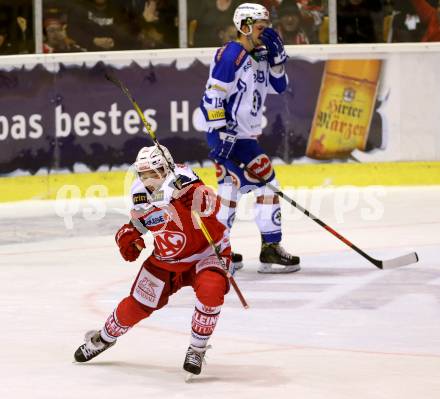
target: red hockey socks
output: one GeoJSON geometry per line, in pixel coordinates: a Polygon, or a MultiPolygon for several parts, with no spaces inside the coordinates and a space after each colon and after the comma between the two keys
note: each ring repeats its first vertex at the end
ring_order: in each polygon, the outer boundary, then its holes
{"type": "Polygon", "coordinates": [[[190,345],[195,349],[202,349],[206,347],[208,341],[212,334],[214,330],[220,314],[221,306],[213,307],[206,306],[201,303],[197,298],[196,303],[192,319],[192,327],[190,345]]]}
{"type": "Polygon", "coordinates": [[[108,318],[103,329],[101,331],[101,336],[103,340],[110,343],[115,341],[120,336],[124,334],[134,325],[151,314],[151,310],[148,310],[137,302],[133,297],[129,296],[121,301],[117,307],[108,318]]]}
{"type": "Polygon", "coordinates": [[[104,326],[101,330],[101,337],[105,342],[110,343],[115,341],[120,336],[126,333],[131,327],[122,325],[117,318],[116,314],[116,310],[111,313],[106,322],[104,326]]]}

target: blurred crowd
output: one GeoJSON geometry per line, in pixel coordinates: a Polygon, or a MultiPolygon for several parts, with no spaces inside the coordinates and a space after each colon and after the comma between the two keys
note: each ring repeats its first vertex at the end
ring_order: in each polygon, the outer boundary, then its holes
{"type": "Polygon", "coordinates": [[[71,1],[61,0],[55,1],[44,1],[43,22],[44,52],[60,52],[60,47],[63,52],[78,51],[134,50],[141,49],[172,48],[178,47],[178,21],[177,0],[79,0],[71,1]]]}
{"type": "MultiPolygon", "coordinates": [[[[328,31],[327,0],[257,0],[253,2],[262,4],[269,10],[274,28],[278,30],[286,44],[323,44],[328,43],[328,31]]],[[[235,8],[245,1],[231,0],[188,0],[188,15],[189,23],[188,46],[194,47],[217,46],[236,38],[236,30],[232,22],[232,18],[235,8]]]]}
{"type": "Polygon", "coordinates": [[[429,42],[440,41],[440,0],[338,0],[337,7],[338,43],[356,43],[429,42]]]}
{"type": "Polygon", "coordinates": [[[7,4],[12,2],[7,2],[2,0],[0,3],[0,54],[15,54],[34,53],[34,47],[32,15],[32,0],[15,0],[13,6],[7,4]]]}
{"type": "MultiPolygon", "coordinates": [[[[179,35],[178,0],[43,0],[43,52],[48,53],[91,51],[173,48],[179,47],[179,35]]],[[[337,43],[366,43],[440,41],[440,0],[337,0],[337,43]]],[[[329,44],[328,0],[253,0],[267,7],[270,12],[274,28],[278,31],[286,44],[329,44]]],[[[231,19],[236,6],[246,1],[232,0],[187,0],[187,47],[216,47],[236,38],[236,30],[231,19]]],[[[0,54],[22,54],[35,52],[32,0],[20,0],[8,1],[0,0],[0,54]]]]}

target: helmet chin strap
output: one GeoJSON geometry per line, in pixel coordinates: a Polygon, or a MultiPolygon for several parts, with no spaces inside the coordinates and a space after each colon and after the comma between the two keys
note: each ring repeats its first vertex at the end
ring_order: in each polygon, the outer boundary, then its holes
{"type": "Polygon", "coordinates": [[[248,25],[249,31],[250,32],[245,32],[241,29],[239,29],[239,32],[243,34],[244,36],[248,36],[252,34],[253,30],[252,24],[246,24],[247,27],[248,25]]]}

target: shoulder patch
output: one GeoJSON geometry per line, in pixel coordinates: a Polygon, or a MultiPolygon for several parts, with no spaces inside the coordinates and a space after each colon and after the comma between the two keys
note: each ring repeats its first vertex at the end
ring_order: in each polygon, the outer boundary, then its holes
{"type": "Polygon", "coordinates": [[[218,51],[216,56],[216,60],[217,62],[220,61],[221,58],[223,54],[226,49],[226,43],[225,45],[221,47],[218,51]]]}
{"type": "Polygon", "coordinates": [[[228,83],[233,82],[235,78],[235,74],[248,58],[248,53],[240,43],[236,42],[229,42],[217,51],[214,61],[214,66],[212,72],[211,77],[221,82],[228,83]]]}
{"type": "Polygon", "coordinates": [[[163,190],[156,190],[151,196],[151,202],[156,202],[163,201],[165,197],[165,194],[163,190]]]}
{"type": "Polygon", "coordinates": [[[186,186],[195,182],[191,177],[184,175],[181,174],[177,176],[177,178],[171,183],[175,186],[174,187],[180,190],[186,186]]]}
{"type": "Polygon", "coordinates": [[[222,47],[218,51],[216,55],[216,62],[222,61],[226,61],[234,64],[238,67],[246,57],[248,53],[240,43],[236,42],[228,42],[222,47]]]}
{"type": "Polygon", "coordinates": [[[238,66],[242,63],[244,57],[246,56],[247,52],[244,48],[239,54],[235,61],[235,65],[238,66]]]}
{"type": "Polygon", "coordinates": [[[137,194],[133,194],[133,204],[137,205],[140,204],[144,204],[148,203],[148,201],[147,194],[143,193],[135,193],[137,194]]]}
{"type": "Polygon", "coordinates": [[[132,197],[134,206],[135,205],[141,204],[148,203],[147,195],[144,193],[134,193],[132,197]]]}

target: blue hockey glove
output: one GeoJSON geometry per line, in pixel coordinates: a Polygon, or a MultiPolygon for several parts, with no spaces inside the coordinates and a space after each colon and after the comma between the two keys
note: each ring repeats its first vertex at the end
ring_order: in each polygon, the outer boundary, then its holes
{"type": "Polygon", "coordinates": [[[274,29],[270,28],[265,28],[260,37],[261,41],[263,42],[266,47],[268,51],[268,61],[271,67],[278,65],[285,64],[287,57],[282,40],[278,33],[274,29]]]}
{"type": "Polygon", "coordinates": [[[210,152],[210,158],[214,159],[218,164],[224,164],[227,159],[229,159],[231,153],[234,145],[236,141],[236,137],[235,133],[231,132],[223,131],[218,131],[220,141],[218,143],[210,152]]]}

